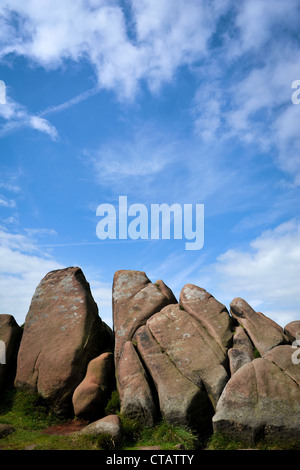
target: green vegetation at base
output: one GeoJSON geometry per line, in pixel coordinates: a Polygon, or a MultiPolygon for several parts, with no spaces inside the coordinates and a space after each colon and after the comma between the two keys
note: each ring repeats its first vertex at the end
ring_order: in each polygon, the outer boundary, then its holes
{"type": "MultiPolygon", "coordinates": [[[[64,425],[66,422],[52,413],[39,395],[13,389],[5,394],[0,403],[0,424],[12,425],[15,430],[13,433],[0,439],[0,450],[20,450],[24,449],[43,450],[133,450],[143,447],[159,446],[163,450],[171,450],[175,449],[194,450],[202,449],[213,450],[237,450],[250,448],[260,450],[299,450],[293,443],[282,444],[277,443],[267,444],[263,442],[253,446],[241,441],[231,439],[220,434],[214,434],[208,437],[206,441],[200,441],[197,435],[190,430],[179,426],[174,426],[162,421],[151,427],[143,426],[139,419],[131,419],[121,415],[120,410],[120,402],[118,392],[113,392],[106,408],[106,414],[118,414],[121,420],[123,437],[121,442],[116,444],[109,434],[95,435],[82,435],[75,432],[69,435],[58,435],[45,432],[48,428],[59,425],[64,425]]],[[[75,416],[72,422],[76,422],[75,416]]]]}

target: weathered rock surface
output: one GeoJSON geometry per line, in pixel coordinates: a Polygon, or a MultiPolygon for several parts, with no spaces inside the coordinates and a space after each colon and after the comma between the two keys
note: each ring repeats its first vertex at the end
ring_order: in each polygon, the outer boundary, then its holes
{"type": "Polygon", "coordinates": [[[2,314],[0,316],[0,396],[4,390],[4,388],[12,385],[14,381],[16,372],[17,358],[19,348],[22,336],[23,330],[16,322],[12,315],[2,314]]]}
{"type": "Polygon", "coordinates": [[[261,440],[283,442],[300,442],[300,371],[299,366],[292,363],[291,356],[294,350],[289,344],[273,348],[262,358],[255,359],[242,367],[231,377],[222,394],[217,406],[217,411],[213,419],[214,432],[220,432],[231,438],[241,438],[250,443],[255,443],[261,440]]]}
{"type": "Polygon", "coordinates": [[[98,314],[98,308],[92,296],[89,285],[80,269],[75,267],[49,272],[42,280],[36,289],[25,322],[24,332],[19,350],[15,383],[16,388],[26,388],[38,393],[45,398],[57,413],[67,413],[72,410],[72,396],[75,389],[84,378],[88,363],[102,352],[112,350],[113,346],[111,333],[108,327],[100,318],[98,314]]]}
{"type": "Polygon", "coordinates": [[[284,327],[284,332],[290,341],[290,342],[294,342],[296,340],[300,340],[300,321],[292,321],[284,327]]]}
{"type": "Polygon", "coordinates": [[[146,322],[149,317],[163,308],[167,304],[177,302],[170,289],[161,280],[154,284],[149,279],[144,272],[136,271],[120,270],[115,273],[113,283],[113,314],[115,338],[115,360],[117,364],[126,340],[130,340],[137,329],[146,322]]]}
{"type": "Polygon", "coordinates": [[[116,415],[109,415],[96,421],[81,429],[77,434],[90,435],[98,435],[105,434],[110,436],[113,440],[116,443],[120,441],[122,437],[122,429],[120,417],[116,415]]]}
{"type": "Polygon", "coordinates": [[[230,310],[232,315],[239,323],[243,327],[244,327],[253,343],[259,352],[261,356],[274,347],[279,345],[288,343],[288,339],[284,334],[282,328],[264,315],[255,311],[246,301],[240,298],[235,298],[230,304],[230,310]]]}
{"type": "Polygon", "coordinates": [[[134,339],[137,343],[137,347],[150,374],[155,384],[158,395],[160,408],[162,415],[167,422],[171,424],[184,426],[202,430],[210,428],[210,417],[207,412],[208,406],[208,398],[204,387],[197,386],[182,374],[166,354],[162,353],[160,346],[153,337],[147,325],[139,328],[135,334],[134,339]]]}
{"type": "Polygon", "coordinates": [[[136,351],[135,347],[131,341],[127,341],[124,345],[121,358],[120,358],[116,372],[121,406],[121,413],[130,418],[137,418],[143,423],[148,426],[154,425],[157,415],[157,409],[147,374],[136,351]]]}
{"type": "Polygon", "coordinates": [[[195,318],[209,333],[219,345],[225,354],[230,346],[232,341],[232,320],[226,307],[218,301],[209,293],[204,289],[192,284],[186,284],[181,290],[179,302],[186,312],[195,318]]]}
{"type": "Polygon", "coordinates": [[[160,346],[180,372],[188,379],[200,388],[204,387],[214,407],[215,406],[229,377],[224,365],[228,362],[226,356],[219,345],[210,335],[207,330],[177,304],[167,306],[147,320],[147,324],[153,336],[160,346]]]}
{"type": "Polygon", "coordinates": [[[75,390],[72,399],[75,416],[79,417],[85,420],[94,421],[104,416],[105,414],[105,408],[113,390],[115,387],[115,382],[114,378],[115,374],[113,352],[106,352],[91,360],[88,365],[85,377],[75,390]]]}
{"type": "Polygon", "coordinates": [[[241,367],[247,363],[252,361],[254,358],[254,347],[250,339],[242,326],[238,326],[235,331],[233,338],[233,347],[228,350],[228,354],[231,376],[241,367]]]}

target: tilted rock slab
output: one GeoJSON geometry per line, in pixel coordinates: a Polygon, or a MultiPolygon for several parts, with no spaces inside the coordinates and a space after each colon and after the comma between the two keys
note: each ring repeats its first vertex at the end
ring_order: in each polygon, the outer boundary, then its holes
{"type": "Polygon", "coordinates": [[[193,317],[203,326],[219,345],[226,355],[228,349],[231,345],[232,341],[232,320],[226,307],[218,301],[209,293],[204,289],[192,284],[186,284],[182,289],[180,295],[179,303],[187,313],[193,317]]]}
{"type": "Polygon", "coordinates": [[[116,371],[119,394],[122,414],[130,418],[138,418],[144,423],[150,426],[154,425],[158,415],[157,408],[151,387],[149,382],[149,378],[137,352],[134,345],[131,341],[127,341],[123,348],[121,359],[118,363],[116,371]]]}
{"type": "Polygon", "coordinates": [[[288,343],[289,342],[281,327],[260,312],[256,312],[246,301],[240,298],[235,298],[230,304],[230,310],[232,315],[247,332],[251,340],[256,347],[261,356],[271,349],[279,345],[288,343]]]}
{"type": "Polygon", "coordinates": [[[120,270],[115,273],[113,281],[113,315],[115,339],[115,360],[117,384],[119,392],[122,412],[131,417],[137,417],[148,426],[153,424],[157,414],[156,408],[146,372],[132,342],[133,336],[139,327],[145,324],[148,318],[168,304],[178,302],[170,289],[160,280],[153,284],[143,271],[120,270]]]}
{"type": "Polygon", "coordinates": [[[15,384],[16,388],[25,388],[38,393],[47,400],[56,413],[69,413],[72,409],[72,396],[75,389],[84,378],[88,363],[103,352],[112,350],[113,345],[110,328],[98,316],[98,308],[92,296],[89,285],[81,269],[77,266],[49,272],[42,280],[36,289],[25,322],[24,331],[18,356],[15,384]]]}
{"type": "Polygon", "coordinates": [[[2,314],[0,316],[0,395],[2,394],[5,388],[11,386],[13,383],[15,378],[17,362],[17,356],[22,336],[23,330],[17,323],[12,315],[2,314]]]}
{"type": "Polygon", "coordinates": [[[225,366],[227,358],[220,346],[211,336],[204,327],[178,305],[168,305],[158,313],[154,315],[147,321],[147,325],[155,339],[177,368],[184,376],[200,388],[204,388],[214,407],[215,407],[218,400],[229,378],[225,366]]]}
{"type": "Polygon", "coordinates": [[[208,398],[203,386],[201,388],[185,377],[174,364],[167,355],[162,353],[161,347],[153,337],[147,325],[139,328],[135,334],[134,339],[137,343],[137,348],[142,357],[149,372],[155,384],[158,395],[160,410],[164,419],[170,424],[184,426],[194,429],[208,432],[211,426],[211,421],[209,413],[207,413],[208,405],[208,398]]]}
{"type": "Polygon", "coordinates": [[[253,444],[263,439],[268,442],[290,442],[300,443],[300,367],[292,363],[292,355],[295,350],[291,345],[282,345],[274,348],[268,352],[261,358],[256,359],[240,368],[231,378],[224,389],[217,406],[217,411],[213,419],[214,432],[219,432],[231,438],[240,438],[253,444]]]}
{"type": "Polygon", "coordinates": [[[247,363],[251,362],[254,358],[254,346],[247,334],[244,328],[240,326],[237,326],[233,338],[233,347],[228,350],[228,354],[231,376],[241,367],[247,363]]]}
{"type": "Polygon", "coordinates": [[[113,283],[113,317],[115,337],[115,360],[117,364],[126,341],[131,339],[136,330],[145,323],[150,316],[159,311],[168,304],[173,303],[178,303],[172,292],[161,280],[154,284],[149,279],[144,272],[128,270],[120,270],[115,273],[113,283]]]}
{"type": "Polygon", "coordinates": [[[160,414],[170,423],[192,427],[204,435],[211,426],[211,419],[214,413],[214,408],[229,378],[227,367],[228,360],[226,352],[232,341],[231,319],[226,308],[203,289],[190,285],[181,294],[182,301],[193,314],[188,313],[176,300],[172,292],[161,280],[153,285],[142,271],[119,271],[115,274],[113,288],[113,312],[116,347],[115,356],[117,382],[121,404],[121,410],[125,415],[138,418],[148,425],[152,425],[160,414]]]}

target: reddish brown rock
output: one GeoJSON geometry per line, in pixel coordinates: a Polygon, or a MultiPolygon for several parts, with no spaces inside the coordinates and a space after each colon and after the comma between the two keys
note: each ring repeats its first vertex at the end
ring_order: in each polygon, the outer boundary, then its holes
{"type": "Polygon", "coordinates": [[[210,406],[206,391],[203,386],[198,386],[184,376],[174,364],[168,356],[162,350],[157,342],[153,337],[147,325],[139,328],[135,334],[134,339],[137,343],[137,348],[154,383],[157,391],[160,409],[163,417],[169,424],[184,426],[194,429],[203,434],[207,433],[211,425],[211,414],[207,412],[210,406]]]}
{"type": "Polygon", "coordinates": [[[224,366],[227,362],[227,358],[217,342],[213,339],[205,328],[177,304],[165,306],[162,310],[151,317],[147,322],[147,324],[153,336],[163,350],[182,374],[200,388],[205,388],[214,408],[229,377],[224,366]]]}
{"type": "Polygon", "coordinates": [[[123,348],[122,354],[119,360],[117,370],[117,380],[121,406],[121,413],[127,417],[137,419],[144,424],[151,427],[154,424],[157,417],[157,410],[150,385],[149,383],[149,379],[132,342],[127,340],[123,348]]]}
{"type": "Polygon", "coordinates": [[[122,436],[122,427],[120,418],[116,415],[109,415],[102,418],[86,426],[76,433],[78,434],[89,435],[98,435],[105,434],[106,436],[110,436],[114,444],[117,444],[121,440],[122,436]]]}
{"type": "Polygon", "coordinates": [[[300,340],[300,320],[296,321],[293,321],[288,324],[284,327],[284,332],[288,338],[291,343],[295,341],[296,340],[300,340]]]}
{"type": "Polygon", "coordinates": [[[300,441],[300,372],[299,365],[294,365],[291,360],[293,348],[289,345],[275,347],[262,358],[256,359],[240,368],[231,378],[224,389],[217,406],[217,411],[213,419],[214,431],[231,438],[238,438],[253,444],[263,439],[268,442],[293,442],[299,445],[300,441]]]}
{"type": "Polygon", "coordinates": [[[15,386],[19,388],[26,388],[38,393],[45,398],[56,413],[67,413],[72,411],[72,396],[75,389],[84,378],[88,363],[95,357],[106,351],[112,350],[112,338],[110,330],[106,324],[99,318],[97,306],[92,296],[89,285],[80,268],[72,267],[50,272],[44,277],[36,289],[25,322],[24,331],[19,351],[15,386]]]}
{"type": "Polygon", "coordinates": [[[21,327],[16,322],[12,315],[2,314],[0,316],[0,395],[2,394],[5,388],[10,387],[13,383],[15,378],[18,352],[23,331],[21,327]]]}
{"type": "Polygon", "coordinates": [[[75,390],[72,399],[75,416],[79,417],[85,420],[94,421],[104,416],[107,403],[115,386],[115,379],[114,358],[112,352],[106,352],[90,361],[88,365],[85,377],[75,390]]]}
{"type": "Polygon", "coordinates": [[[147,319],[155,313],[159,311],[166,305],[176,300],[169,288],[160,280],[156,285],[151,282],[144,272],[125,270],[120,270],[115,273],[113,283],[113,316],[115,336],[115,360],[117,365],[120,356],[125,342],[131,339],[137,329],[142,325],[146,323],[147,319]]]}
{"type": "Polygon", "coordinates": [[[250,339],[242,326],[238,326],[235,331],[233,338],[233,347],[228,350],[228,355],[230,370],[231,376],[241,367],[247,363],[252,361],[254,358],[254,347],[250,339]]]}
{"type": "Polygon", "coordinates": [[[234,298],[230,305],[231,314],[247,332],[251,340],[259,352],[261,356],[274,347],[279,345],[288,343],[288,340],[279,325],[274,326],[274,322],[261,313],[257,313],[246,301],[240,298],[234,298]]]}
{"type": "Polygon", "coordinates": [[[186,312],[195,318],[208,332],[220,346],[224,353],[226,353],[232,342],[232,321],[226,307],[218,301],[209,293],[204,289],[192,284],[186,284],[181,290],[179,302],[186,312]]]}

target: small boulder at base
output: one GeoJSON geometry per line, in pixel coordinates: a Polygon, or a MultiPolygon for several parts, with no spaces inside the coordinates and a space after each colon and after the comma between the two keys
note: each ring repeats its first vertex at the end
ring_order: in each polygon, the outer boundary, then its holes
{"type": "Polygon", "coordinates": [[[122,428],[121,421],[118,415],[109,415],[96,421],[81,429],[77,434],[86,435],[100,435],[102,434],[109,435],[116,444],[122,439],[122,428]]]}
{"type": "Polygon", "coordinates": [[[105,415],[105,407],[115,387],[114,360],[112,352],[106,352],[91,360],[88,365],[86,375],[82,382],[78,386],[75,390],[72,399],[75,416],[90,421],[94,421],[105,415]]]}
{"type": "Polygon", "coordinates": [[[72,396],[75,389],[84,378],[88,363],[103,352],[112,350],[113,345],[111,331],[98,315],[98,308],[92,296],[90,288],[81,269],[76,266],[50,272],[44,277],[36,289],[25,322],[24,332],[19,350],[15,383],[15,387],[28,389],[41,395],[57,414],[66,414],[73,412],[72,401],[72,396]]]}

